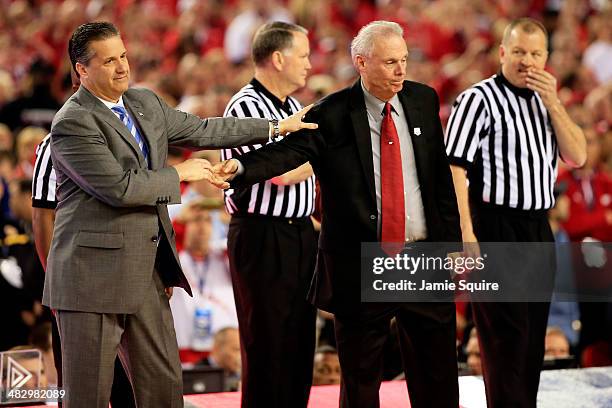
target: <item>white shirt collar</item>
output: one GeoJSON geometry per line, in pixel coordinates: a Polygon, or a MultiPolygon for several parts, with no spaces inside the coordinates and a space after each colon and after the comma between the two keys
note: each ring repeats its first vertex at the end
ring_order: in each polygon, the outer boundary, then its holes
{"type": "Polygon", "coordinates": [[[103,99],[96,96],[104,105],[110,109],[111,109],[116,106],[120,106],[125,108],[125,107],[122,96],[120,96],[118,103],[111,102],[103,99]]]}
{"type": "MultiPolygon", "coordinates": [[[[377,113],[381,116],[386,102],[381,100],[375,96],[370,93],[366,88],[362,79],[361,81],[361,85],[364,95],[366,107],[372,114],[377,113]]],[[[390,103],[394,111],[398,114],[401,112],[401,103],[397,94],[395,94],[388,102],[390,103]]]]}

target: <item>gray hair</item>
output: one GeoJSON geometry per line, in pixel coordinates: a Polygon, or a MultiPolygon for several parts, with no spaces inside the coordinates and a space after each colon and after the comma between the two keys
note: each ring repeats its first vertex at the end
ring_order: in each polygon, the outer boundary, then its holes
{"type": "Polygon", "coordinates": [[[403,37],[403,30],[400,25],[394,22],[378,20],[380,21],[374,21],[362,27],[354,38],[351,43],[351,57],[353,61],[357,55],[371,56],[374,40],[379,37],[391,34],[395,34],[403,37]]]}

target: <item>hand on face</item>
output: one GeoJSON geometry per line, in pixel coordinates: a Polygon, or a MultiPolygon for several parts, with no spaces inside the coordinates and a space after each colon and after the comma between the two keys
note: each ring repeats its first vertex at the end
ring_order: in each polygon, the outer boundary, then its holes
{"type": "Polygon", "coordinates": [[[559,102],[557,94],[557,81],[555,77],[543,69],[532,67],[528,69],[526,81],[527,88],[537,92],[540,96],[546,108],[548,109],[559,102]]]}

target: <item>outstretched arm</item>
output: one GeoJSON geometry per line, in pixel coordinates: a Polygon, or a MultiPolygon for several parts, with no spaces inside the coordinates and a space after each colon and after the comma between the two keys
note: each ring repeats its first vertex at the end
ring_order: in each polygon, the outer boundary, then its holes
{"type": "MultiPolygon", "coordinates": [[[[226,117],[206,118],[202,119],[194,115],[176,110],[167,105],[158,95],[152,94],[158,101],[163,113],[165,130],[170,145],[187,146],[202,149],[215,149],[241,146],[267,142],[270,138],[275,136],[274,128],[268,119],[254,118],[242,118],[226,117]]],[[[303,121],[304,117],[313,106],[310,105],[280,121],[278,125],[280,135],[285,135],[290,132],[294,132],[304,129],[317,129],[317,124],[303,121]]]]}
{"type": "MultiPolygon", "coordinates": [[[[303,129],[290,135],[279,142],[269,144],[257,150],[242,155],[237,159],[231,159],[221,163],[214,167],[214,171],[223,179],[232,181],[230,186],[237,187],[249,185],[264,181],[285,173],[309,161],[313,168],[317,169],[317,164],[326,147],[323,129],[303,129]]],[[[319,123],[317,107],[307,115],[306,121],[310,122],[319,123]]]]}
{"type": "Polygon", "coordinates": [[[238,158],[226,160],[214,166],[213,171],[222,180],[232,181],[231,186],[236,187],[249,185],[264,181],[283,174],[308,162],[315,164],[324,146],[323,136],[317,131],[308,131],[302,130],[284,139],[280,142],[269,144],[260,149],[242,155],[238,158]]]}

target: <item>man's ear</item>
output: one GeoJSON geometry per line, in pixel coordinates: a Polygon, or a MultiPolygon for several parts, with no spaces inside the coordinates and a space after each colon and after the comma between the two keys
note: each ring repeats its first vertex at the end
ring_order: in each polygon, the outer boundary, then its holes
{"type": "Polygon", "coordinates": [[[358,72],[361,72],[361,70],[365,69],[366,62],[364,57],[361,55],[356,55],[354,60],[354,64],[358,72]]]}
{"type": "Polygon", "coordinates": [[[77,73],[78,73],[80,78],[87,77],[87,67],[79,62],[78,61],[75,65],[75,69],[77,73]]]}
{"type": "Polygon", "coordinates": [[[507,53],[507,51],[504,46],[505,45],[501,44],[499,45],[498,54],[500,62],[503,62],[503,60],[507,53]]]}
{"type": "Polygon", "coordinates": [[[272,55],[271,56],[271,61],[274,68],[278,71],[282,71],[282,69],[284,62],[284,57],[281,51],[274,51],[272,55]]]}

